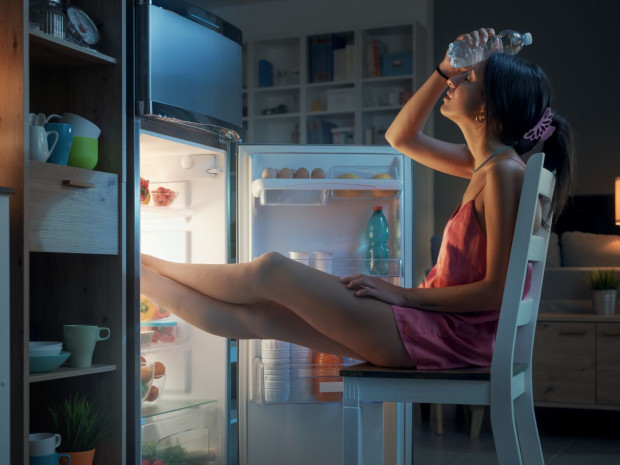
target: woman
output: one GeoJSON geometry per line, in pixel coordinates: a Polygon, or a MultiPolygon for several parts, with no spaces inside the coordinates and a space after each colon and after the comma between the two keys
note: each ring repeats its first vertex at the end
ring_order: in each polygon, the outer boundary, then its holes
{"type": "MultiPolygon", "coordinates": [[[[211,333],[237,339],[279,339],[326,352],[366,360],[377,365],[395,367],[441,368],[490,364],[494,340],[524,171],[521,155],[543,150],[546,154],[546,166],[556,172],[557,184],[553,207],[557,213],[566,199],[571,177],[571,146],[570,129],[564,120],[550,113],[550,86],[544,74],[538,67],[506,55],[494,54],[490,59],[469,69],[452,69],[446,57],[400,112],[386,134],[387,140],[397,149],[417,161],[440,171],[470,179],[460,206],[447,224],[438,264],[419,288],[404,289],[375,277],[357,275],[339,279],[288,259],[277,253],[267,253],[249,263],[225,265],[175,264],[143,255],[141,292],[188,322],[211,333]],[[465,144],[449,144],[424,135],[422,129],[433,107],[447,86],[440,113],[457,123],[465,138],[465,144]]],[[[481,29],[459,37],[471,43],[485,42],[495,32],[491,29],[481,29]]]]}

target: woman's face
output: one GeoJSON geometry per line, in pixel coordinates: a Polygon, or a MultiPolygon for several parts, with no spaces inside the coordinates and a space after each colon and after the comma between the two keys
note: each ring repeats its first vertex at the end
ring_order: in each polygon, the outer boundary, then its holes
{"type": "Polygon", "coordinates": [[[455,122],[463,120],[470,121],[475,121],[475,117],[484,109],[484,70],[486,65],[486,61],[477,64],[465,72],[448,79],[448,84],[449,88],[444,98],[444,102],[440,109],[442,114],[455,122]]]}

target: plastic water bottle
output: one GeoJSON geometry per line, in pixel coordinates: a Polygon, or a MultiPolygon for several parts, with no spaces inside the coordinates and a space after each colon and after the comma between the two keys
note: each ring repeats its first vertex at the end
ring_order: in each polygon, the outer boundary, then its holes
{"type": "Polygon", "coordinates": [[[375,275],[386,275],[389,271],[389,253],[388,244],[389,232],[388,223],[383,213],[383,206],[374,206],[373,213],[369,220],[367,229],[368,245],[367,257],[369,260],[369,273],[375,275]]]}
{"type": "Polygon", "coordinates": [[[511,30],[505,30],[489,38],[486,44],[476,47],[471,46],[463,40],[452,42],[449,46],[448,54],[450,59],[451,66],[455,68],[462,67],[467,67],[486,59],[494,52],[499,52],[514,55],[520,51],[523,47],[532,44],[532,35],[529,33],[521,33],[511,30]]]}

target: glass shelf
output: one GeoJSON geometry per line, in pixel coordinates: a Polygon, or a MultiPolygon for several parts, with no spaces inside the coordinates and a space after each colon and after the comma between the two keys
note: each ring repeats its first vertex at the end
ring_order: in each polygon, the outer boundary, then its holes
{"type": "Polygon", "coordinates": [[[157,402],[147,405],[142,406],[142,416],[144,419],[157,417],[180,411],[187,409],[200,407],[216,403],[216,400],[198,399],[171,399],[165,398],[163,399],[158,399],[157,402]]]}

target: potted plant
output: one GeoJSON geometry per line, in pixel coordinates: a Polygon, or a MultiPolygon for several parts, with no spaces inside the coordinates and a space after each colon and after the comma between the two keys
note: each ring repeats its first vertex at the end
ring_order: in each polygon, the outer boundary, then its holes
{"type": "MultiPolygon", "coordinates": [[[[92,403],[88,400],[84,394],[75,394],[57,405],[49,409],[56,432],[60,434],[62,439],[59,449],[71,456],[71,465],[89,465],[93,463],[96,442],[107,430],[107,418],[97,411],[92,403]]],[[[63,465],[62,457],[60,464],[63,465]]]]}
{"type": "Polygon", "coordinates": [[[616,296],[618,281],[616,277],[616,273],[614,269],[598,269],[587,274],[586,279],[589,286],[593,293],[593,306],[595,313],[603,315],[614,315],[616,304],[616,296]]]}

